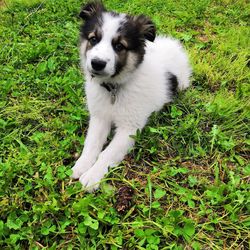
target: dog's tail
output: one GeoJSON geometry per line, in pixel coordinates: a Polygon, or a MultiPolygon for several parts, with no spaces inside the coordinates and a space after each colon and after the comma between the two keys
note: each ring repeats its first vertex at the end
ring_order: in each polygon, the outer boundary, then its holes
{"type": "Polygon", "coordinates": [[[192,73],[192,71],[188,61],[186,61],[186,64],[184,61],[180,71],[179,72],[177,76],[178,80],[178,90],[183,90],[187,88],[191,85],[191,78],[190,80],[192,73]]]}
{"type": "Polygon", "coordinates": [[[192,72],[188,56],[185,50],[182,45],[179,41],[172,38],[166,37],[168,38],[160,37],[159,38],[158,43],[160,44],[160,48],[163,54],[164,52],[166,56],[166,57],[170,59],[167,60],[167,67],[169,72],[170,72],[177,77],[177,83],[178,81],[177,88],[179,90],[183,90],[190,86],[190,80],[192,72]]]}
{"type": "Polygon", "coordinates": [[[180,48],[179,52],[178,68],[177,76],[178,80],[178,88],[179,90],[183,90],[190,86],[190,84],[192,72],[188,57],[186,52],[180,43],[179,44],[180,48]]]}

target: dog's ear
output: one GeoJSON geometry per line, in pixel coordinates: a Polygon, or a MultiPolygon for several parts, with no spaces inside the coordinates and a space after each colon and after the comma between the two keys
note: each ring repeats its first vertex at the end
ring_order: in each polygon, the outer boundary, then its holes
{"type": "Polygon", "coordinates": [[[97,15],[102,12],[105,11],[105,8],[101,1],[95,1],[93,2],[87,3],[82,9],[79,15],[82,19],[86,21],[88,19],[96,15],[97,15]]]}
{"type": "Polygon", "coordinates": [[[146,39],[152,42],[153,42],[156,36],[156,29],[154,24],[151,20],[151,19],[143,15],[139,15],[139,16],[134,17],[134,20],[137,24],[141,33],[144,37],[146,39]]]}

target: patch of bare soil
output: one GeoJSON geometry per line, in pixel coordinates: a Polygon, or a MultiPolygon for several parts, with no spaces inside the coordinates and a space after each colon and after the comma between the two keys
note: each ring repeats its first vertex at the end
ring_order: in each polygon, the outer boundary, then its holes
{"type": "Polygon", "coordinates": [[[121,186],[123,187],[120,187],[117,193],[117,197],[115,207],[118,213],[123,214],[127,211],[129,210],[132,205],[132,201],[134,193],[134,191],[131,187],[125,186],[121,186]]]}

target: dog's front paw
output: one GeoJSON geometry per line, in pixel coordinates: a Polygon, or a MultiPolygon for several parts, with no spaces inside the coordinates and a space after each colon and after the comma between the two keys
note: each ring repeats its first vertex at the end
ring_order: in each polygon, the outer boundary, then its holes
{"type": "Polygon", "coordinates": [[[80,157],[77,161],[72,169],[73,173],[72,172],[71,178],[75,179],[79,179],[81,175],[88,171],[92,166],[92,164],[88,161],[80,157]]]}
{"type": "Polygon", "coordinates": [[[93,167],[83,174],[82,175],[79,180],[83,186],[88,192],[92,192],[99,188],[99,186],[100,182],[105,175],[108,171],[108,168],[101,168],[94,166],[93,167]]]}

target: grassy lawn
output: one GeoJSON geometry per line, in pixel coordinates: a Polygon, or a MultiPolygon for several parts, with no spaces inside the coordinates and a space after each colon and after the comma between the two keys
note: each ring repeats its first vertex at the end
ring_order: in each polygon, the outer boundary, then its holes
{"type": "Polygon", "coordinates": [[[250,41],[249,14],[250,5],[246,1],[168,0],[104,1],[109,9],[132,14],[143,13],[152,17],[160,33],[170,35],[181,40],[189,53],[193,68],[192,87],[180,94],[174,103],[165,107],[160,113],[153,114],[144,130],[138,134],[136,146],[119,166],[111,170],[103,182],[99,191],[93,194],[84,193],[79,182],[70,180],[71,168],[81,151],[88,122],[83,86],[83,77],[79,68],[78,41],[79,20],[77,16],[82,2],[78,0],[16,1],[0,0],[0,249],[160,249],[249,249],[250,229],[250,154],[249,123],[250,119],[249,56],[250,41]]]}

